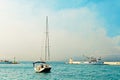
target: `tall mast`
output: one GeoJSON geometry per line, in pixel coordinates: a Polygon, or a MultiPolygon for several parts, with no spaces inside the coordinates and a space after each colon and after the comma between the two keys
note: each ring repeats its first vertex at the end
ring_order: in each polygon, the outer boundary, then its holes
{"type": "Polygon", "coordinates": [[[49,44],[49,38],[48,25],[48,16],[46,16],[46,33],[45,46],[45,62],[48,58],[49,61],[50,57],[49,44]]]}

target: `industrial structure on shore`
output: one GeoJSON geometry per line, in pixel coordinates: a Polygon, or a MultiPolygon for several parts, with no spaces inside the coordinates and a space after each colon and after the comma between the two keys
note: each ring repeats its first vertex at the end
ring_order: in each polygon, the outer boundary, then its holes
{"type": "Polygon", "coordinates": [[[92,57],[88,59],[90,60],[86,61],[74,61],[71,57],[67,63],[70,64],[86,64],[99,65],[120,65],[120,62],[105,62],[101,60],[101,58],[96,59],[98,58],[96,58],[92,58],[92,57]]]}

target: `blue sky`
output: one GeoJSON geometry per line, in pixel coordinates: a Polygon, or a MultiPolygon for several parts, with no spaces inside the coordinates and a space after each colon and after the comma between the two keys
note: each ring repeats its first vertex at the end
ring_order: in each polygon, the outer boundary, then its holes
{"type": "Polygon", "coordinates": [[[120,35],[119,28],[120,22],[119,24],[120,15],[119,17],[120,12],[119,10],[120,6],[119,3],[120,1],[118,0],[114,0],[116,1],[112,0],[113,1],[108,0],[68,0],[70,1],[64,0],[44,0],[46,1],[38,0],[34,0],[36,1],[30,0],[23,1],[25,0],[21,1],[27,4],[30,3],[28,2],[34,3],[34,8],[36,10],[35,8],[39,8],[40,6],[48,8],[57,12],[58,11],[64,10],[67,9],[78,9],[83,7],[87,7],[93,11],[96,12],[99,17],[99,18],[97,19],[102,18],[106,24],[105,27],[107,31],[107,35],[111,37],[115,36],[120,35]]]}
{"type": "Polygon", "coordinates": [[[50,45],[51,55],[51,60],[64,60],[69,58],[84,55],[82,54],[89,56],[94,56],[99,57],[97,56],[106,57],[112,55],[118,56],[120,52],[120,30],[119,32],[120,26],[119,28],[120,22],[119,24],[120,15],[119,17],[120,11],[120,4],[119,6],[120,1],[118,0],[65,0],[0,0],[0,35],[1,40],[0,43],[0,47],[1,55],[4,56],[11,57],[15,56],[20,60],[35,60],[39,58],[38,55],[41,56],[40,52],[44,53],[42,48],[40,47],[43,47],[44,40],[45,24],[45,15],[49,16],[50,45]],[[31,54],[30,58],[28,55],[31,54]]]}
{"type": "Polygon", "coordinates": [[[108,0],[99,0],[101,1],[97,3],[93,3],[96,4],[96,11],[98,12],[99,16],[103,18],[104,19],[106,23],[106,27],[105,27],[107,30],[108,35],[112,37],[113,36],[115,36],[120,35],[119,29],[120,29],[119,25],[120,25],[119,21],[120,17],[119,15],[120,13],[119,7],[120,9],[119,0],[112,1],[108,0]]]}
{"type": "Polygon", "coordinates": [[[97,12],[99,17],[98,19],[101,18],[103,18],[104,22],[105,20],[106,25],[105,27],[107,31],[107,34],[112,37],[113,36],[115,36],[120,35],[120,30],[119,32],[120,26],[118,25],[120,25],[119,21],[120,19],[120,15],[119,17],[120,11],[120,6],[119,2],[120,2],[119,0],[110,0],[112,1],[108,0],[68,0],[70,1],[64,0],[58,0],[58,1],[55,7],[53,8],[56,10],[69,9],[73,8],[74,9],[84,7],[88,7],[92,10],[97,12]]]}

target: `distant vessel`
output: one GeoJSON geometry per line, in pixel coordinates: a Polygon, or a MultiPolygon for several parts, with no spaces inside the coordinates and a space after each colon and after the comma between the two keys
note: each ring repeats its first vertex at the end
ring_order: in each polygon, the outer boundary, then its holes
{"type": "Polygon", "coordinates": [[[105,63],[101,60],[101,57],[97,59],[98,58],[90,57],[86,57],[90,60],[83,62],[83,64],[90,64],[97,65],[101,65],[105,63]]]}
{"type": "Polygon", "coordinates": [[[87,64],[100,65],[104,64],[104,63],[101,59],[101,58],[96,59],[98,58],[88,57],[87,56],[88,60],[89,61],[73,61],[72,57],[71,59],[70,57],[68,64],[87,64]]]}
{"type": "Polygon", "coordinates": [[[50,59],[49,46],[49,41],[48,28],[48,17],[46,15],[46,33],[45,46],[45,61],[37,61],[33,63],[33,65],[35,72],[39,73],[44,72],[45,73],[50,72],[51,68],[51,66],[50,65],[46,63],[47,58],[50,59]]]}
{"type": "Polygon", "coordinates": [[[14,61],[4,60],[0,60],[0,64],[17,64],[19,63],[15,61],[15,57],[14,56],[14,61]]]}
{"type": "Polygon", "coordinates": [[[12,64],[12,61],[6,60],[0,60],[0,64],[12,64]]]}

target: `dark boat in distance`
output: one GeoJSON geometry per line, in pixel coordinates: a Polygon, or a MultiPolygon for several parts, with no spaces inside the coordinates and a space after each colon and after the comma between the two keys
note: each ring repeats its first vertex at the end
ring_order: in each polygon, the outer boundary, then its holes
{"type": "Polygon", "coordinates": [[[0,64],[20,64],[15,60],[15,56],[14,58],[14,61],[6,60],[7,59],[2,59],[0,60],[0,64]]]}
{"type": "Polygon", "coordinates": [[[0,64],[12,64],[12,61],[6,60],[0,60],[0,64]]]}

